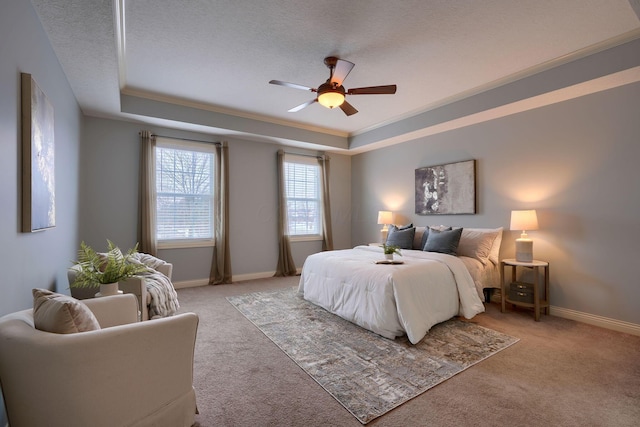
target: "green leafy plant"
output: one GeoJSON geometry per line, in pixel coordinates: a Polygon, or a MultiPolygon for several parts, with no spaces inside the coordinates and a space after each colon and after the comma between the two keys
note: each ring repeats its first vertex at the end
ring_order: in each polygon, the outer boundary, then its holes
{"type": "Polygon", "coordinates": [[[384,244],[380,246],[383,248],[384,254],[388,255],[389,254],[396,254],[400,256],[402,256],[400,249],[400,247],[396,245],[390,245],[384,244]]]}
{"type": "Polygon", "coordinates": [[[77,272],[75,281],[69,286],[74,287],[96,287],[102,284],[115,283],[144,272],[148,270],[146,266],[131,259],[132,255],[137,253],[138,244],[124,254],[112,241],[108,240],[108,252],[104,253],[98,253],[93,249],[82,241],[78,255],[78,260],[74,262],[74,267],[77,272]]]}

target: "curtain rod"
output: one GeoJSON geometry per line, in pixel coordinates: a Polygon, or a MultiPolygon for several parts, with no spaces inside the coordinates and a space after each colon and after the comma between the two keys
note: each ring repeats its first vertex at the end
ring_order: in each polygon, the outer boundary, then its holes
{"type": "Polygon", "coordinates": [[[293,155],[298,156],[315,158],[320,159],[321,159],[327,156],[323,155],[315,155],[303,154],[295,153],[284,151],[285,154],[293,155]]]}
{"type": "MultiPolygon", "coordinates": [[[[186,138],[185,138],[155,134],[151,134],[151,136],[164,138],[181,140],[195,142],[207,143],[212,144],[219,145],[223,144],[219,141],[209,141],[186,138]]],[[[139,136],[143,133],[139,132],[139,136]]]]}

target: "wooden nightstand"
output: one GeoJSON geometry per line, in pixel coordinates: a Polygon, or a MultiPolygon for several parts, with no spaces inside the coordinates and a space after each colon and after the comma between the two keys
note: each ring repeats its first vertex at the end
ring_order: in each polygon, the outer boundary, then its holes
{"type": "Polygon", "coordinates": [[[506,302],[517,306],[533,308],[536,322],[540,320],[540,310],[543,309],[545,314],[548,314],[549,304],[549,263],[544,261],[534,260],[531,262],[520,262],[513,259],[503,259],[501,263],[500,273],[501,277],[502,304],[501,311],[505,312],[506,302]],[[528,282],[516,281],[516,277],[517,267],[522,267],[532,269],[534,277],[533,283],[528,282]],[[540,274],[540,268],[544,268],[544,299],[540,298],[539,280],[540,274]],[[511,282],[507,285],[505,282],[505,267],[511,266],[511,282]]]}

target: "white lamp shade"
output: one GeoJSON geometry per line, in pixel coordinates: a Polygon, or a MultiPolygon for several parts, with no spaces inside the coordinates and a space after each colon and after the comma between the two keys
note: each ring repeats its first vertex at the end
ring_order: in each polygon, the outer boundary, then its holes
{"type": "Polygon", "coordinates": [[[519,230],[523,231],[530,230],[538,230],[538,224],[536,212],[535,210],[512,210],[511,215],[510,230],[519,230]]]}
{"type": "Polygon", "coordinates": [[[392,223],[393,219],[393,215],[391,211],[379,211],[378,214],[378,219],[377,223],[387,225],[392,223]]]}

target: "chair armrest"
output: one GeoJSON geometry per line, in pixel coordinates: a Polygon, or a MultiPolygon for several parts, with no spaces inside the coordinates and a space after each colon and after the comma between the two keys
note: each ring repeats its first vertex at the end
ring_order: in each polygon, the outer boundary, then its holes
{"type": "Polygon", "coordinates": [[[104,328],[138,322],[138,304],[137,297],[132,294],[124,294],[83,300],[82,302],[87,305],[96,317],[101,327],[104,328]]]}
{"type": "MultiPolygon", "coordinates": [[[[52,334],[36,330],[22,321],[14,321],[2,332],[7,342],[11,342],[12,351],[5,361],[0,357],[0,366],[19,366],[20,369],[3,371],[3,386],[12,392],[4,395],[11,398],[10,408],[16,410],[8,416],[17,425],[50,425],[51,414],[55,414],[57,425],[107,427],[118,425],[132,425],[171,402],[193,392],[193,364],[198,318],[193,312],[146,322],[132,323],[89,332],[70,334],[52,334]]],[[[125,298],[125,296],[98,298],[97,303],[111,298],[125,298]]]]}
{"type": "Polygon", "coordinates": [[[67,276],[69,284],[70,293],[72,297],[82,300],[93,298],[98,291],[99,291],[99,287],[73,287],[71,286],[75,281],[78,271],[79,266],[75,265],[67,269],[67,276]]]}
{"type": "Polygon", "coordinates": [[[135,253],[135,258],[140,262],[148,267],[152,268],[168,277],[171,280],[173,265],[157,257],[150,254],[144,253],[135,253]]]}
{"type": "Polygon", "coordinates": [[[78,265],[74,265],[68,269],[67,272],[67,277],[70,287],[75,281],[77,276],[78,270],[78,265]]]}
{"type": "Polygon", "coordinates": [[[172,278],[172,271],[173,267],[172,263],[164,262],[164,264],[158,265],[155,270],[161,273],[162,273],[170,279],[172,278]]]}

